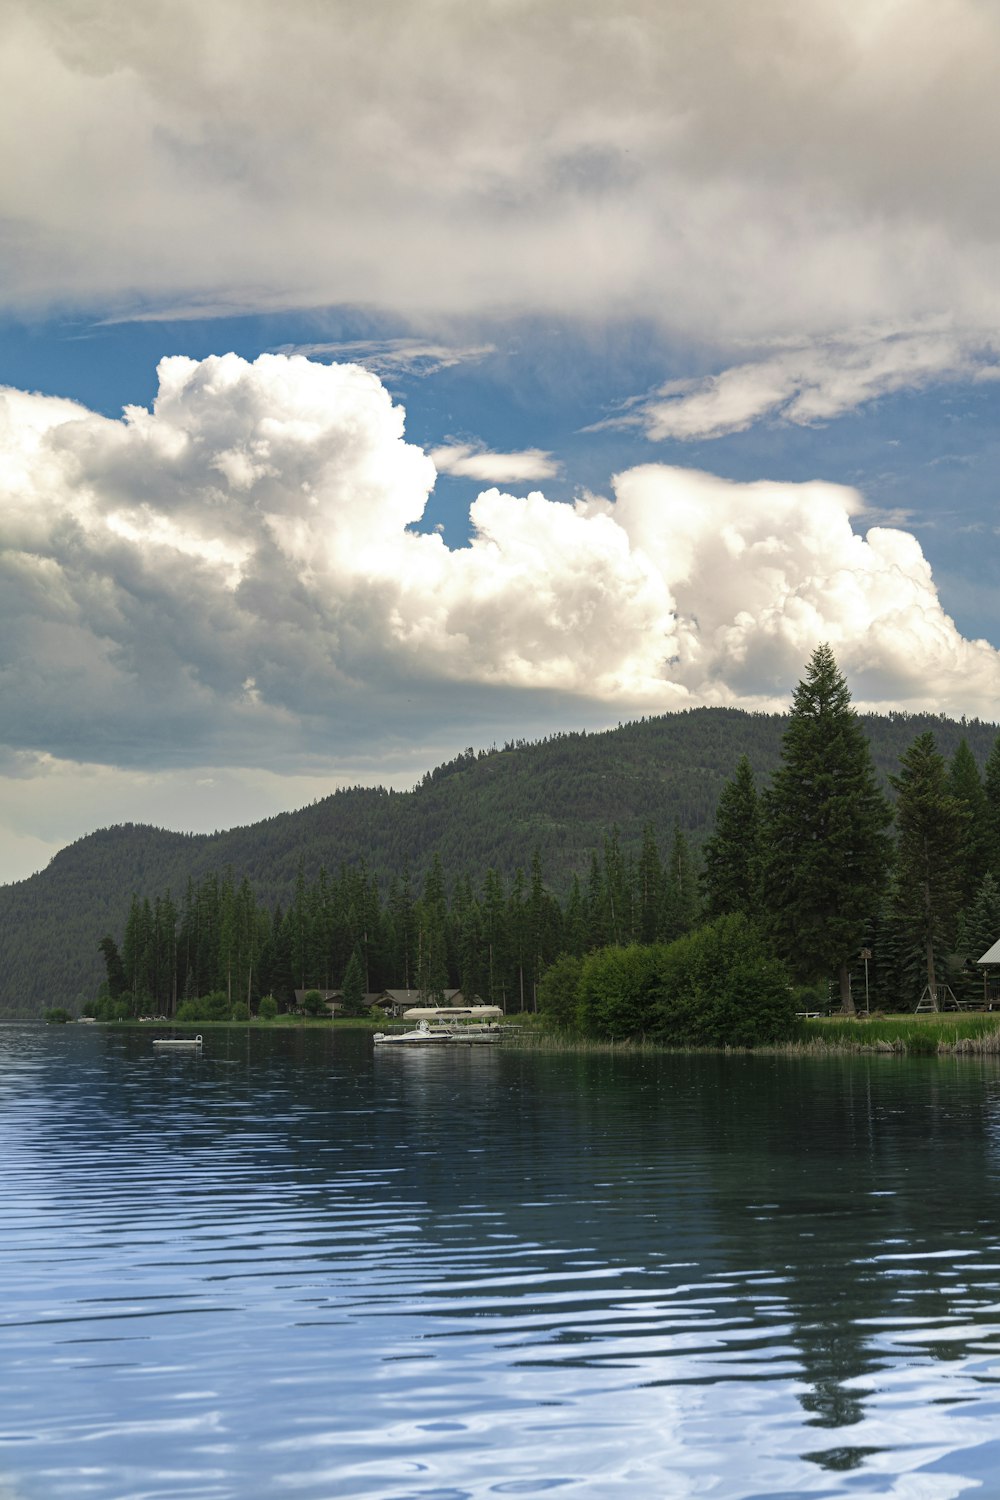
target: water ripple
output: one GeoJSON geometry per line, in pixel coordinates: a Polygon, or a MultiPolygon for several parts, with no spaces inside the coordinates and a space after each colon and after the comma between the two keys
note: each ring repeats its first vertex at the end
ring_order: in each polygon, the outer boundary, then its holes
{"type": "Polygon", "coordinates": [[[359,1034],[210,1032],[201,1058],[154,1058],[147,1034],[122,1029],[0,1027],[0,1277],[0,1500],[312,1497],[475,1497],[559,1492],[578,1497],[765,1497],[858,1494],[941,1500],[982,1484],[995,1466],[1000,1376],[999,1077],[995,1067],[804,1060],[599,1058],[491,1052],[397,1058],[386,1068],[359,1034]]]}

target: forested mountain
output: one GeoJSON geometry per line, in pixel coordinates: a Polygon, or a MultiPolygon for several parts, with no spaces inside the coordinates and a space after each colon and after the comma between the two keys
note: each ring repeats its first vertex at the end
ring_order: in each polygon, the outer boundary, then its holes
{"type": "MultiPolygon", "coordinates": [[[[289,904],[301,866],[307,878],[364,862],[381,887],[407,871],[419,886],[437,853],[449,888],[461,876],[480,884],[489,868],[508,878],[520,867],[526,872],[537,849],[547,886],[564,898],[575,873],[586,880],[591,854],[616,827],[623,851],[637,856],[646,825],[666,850],[676,821],[697,846],[710,830],[720,791],[744,753],[761,780],[775,770],[787,718],[728,709],[698,709],[631,723],[601,734],[563,734],[536,744],[518,743],[484,752],[467,751],[429,773],[411,793],[361,787],[342,791],[296,812],[212,836],[183,835],[131,824],[100,830],[60,852],[43,873],[0,890],[0,1014],[23,1014],[91,997],[105,971],[97,943],[104,932],[122,933],[133,895],[152,898],[169,889],[180,899],[189,879],[229,869],[237,883],[247,876],[257,899],[289,904]]],[[[878,771],[886,780],[915,736],[930,729],[941,752],[951,757],[964,735],[977,762],[983,766],[998,734],[996,725],[899,714],[862,718],[878,771]]]]}

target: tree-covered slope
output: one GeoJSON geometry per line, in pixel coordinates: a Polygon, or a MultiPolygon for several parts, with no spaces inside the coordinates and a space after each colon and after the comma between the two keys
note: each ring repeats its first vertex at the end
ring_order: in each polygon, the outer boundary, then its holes
{"type": "MultiPolygon", "coordinates": [[[[287,903],[301,860],[308,875],[364,860],[381,881],[407,869],[418,882],[438,850],[448,879],[467,873],[477,884],[490,866],[508,875],[540,849],[546,880],[561,895],[575,872],[585,875],[591,850],[617,825],[624,848],[636,850],[647,823],[665,848],[675,820],[699,843],[710,827],[721,788],[745,752],[760,779],[776,767],[786,718],[727,709],[699,709],[632,723],[601,734],[570,734],[475,755],[469,751],[428,774],[411,793],[362,788],[340,791],[306,808],[212,836],[191,836],[130,824],[101,830],[60,851],[43,873],[0,890],[0,1013],[22,1014],[91,996],[104,971],[96,946],[105,931],[121,932],[132,894],[183,893],[188,877],[231,867],[237,879],[246,873],[258,894],[287,903]]],[[[885,777],[917,734],[930,728],[941,751],[950,757],[964,734],[981,766],[996,739],[996,726],[974,722],[961,725],[928,716],[893,715],[865,720],[876,765],[885,777]]]]}

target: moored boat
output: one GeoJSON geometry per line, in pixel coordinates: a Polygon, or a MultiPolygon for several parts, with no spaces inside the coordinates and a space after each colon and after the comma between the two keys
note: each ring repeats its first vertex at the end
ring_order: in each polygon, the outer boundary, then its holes
{"type": "Polygon", "coordinates": [[[376,1032],[374,1038],[375,1045],[407,1046],[417,1048],[445,1045],[471,1045],[494,1044],[503,1039],[502,1010],[495,1006],[471,1006],[467,1007],[415,1007],[404,1012],[403,1019],[416,1022],[416,1026],[409,1031],[393,1033],[376,1032]]]}
{"type": "Polygon", "coordinates": [[[201,1033],[193,1037],[171,1038],[154,1038],[153,1043],[154,1048],[177,1049],[201,1049],[203,1042],[201,1033]]]}

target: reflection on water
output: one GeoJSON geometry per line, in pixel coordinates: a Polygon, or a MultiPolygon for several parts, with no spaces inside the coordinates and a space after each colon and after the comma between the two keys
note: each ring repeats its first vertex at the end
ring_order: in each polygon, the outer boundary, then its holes
{"type": "Polygon", "coordinates": [[[0,1325],[0,1496],[3,1500],[305,1497],[447,1500],[497,1495],[776,1497],[880,1494],[938,1500],[991,1484],[1000,1459],[1000,1224],[1000,1070],[975,1060],[640,1058],[521,1054],[505,1049],[375,1056],[368,1036],[344,1032],[207,1033],[202,1056],[156,1056],[148,1034],[110,1029],[0,1028],[0,1325]]]}

